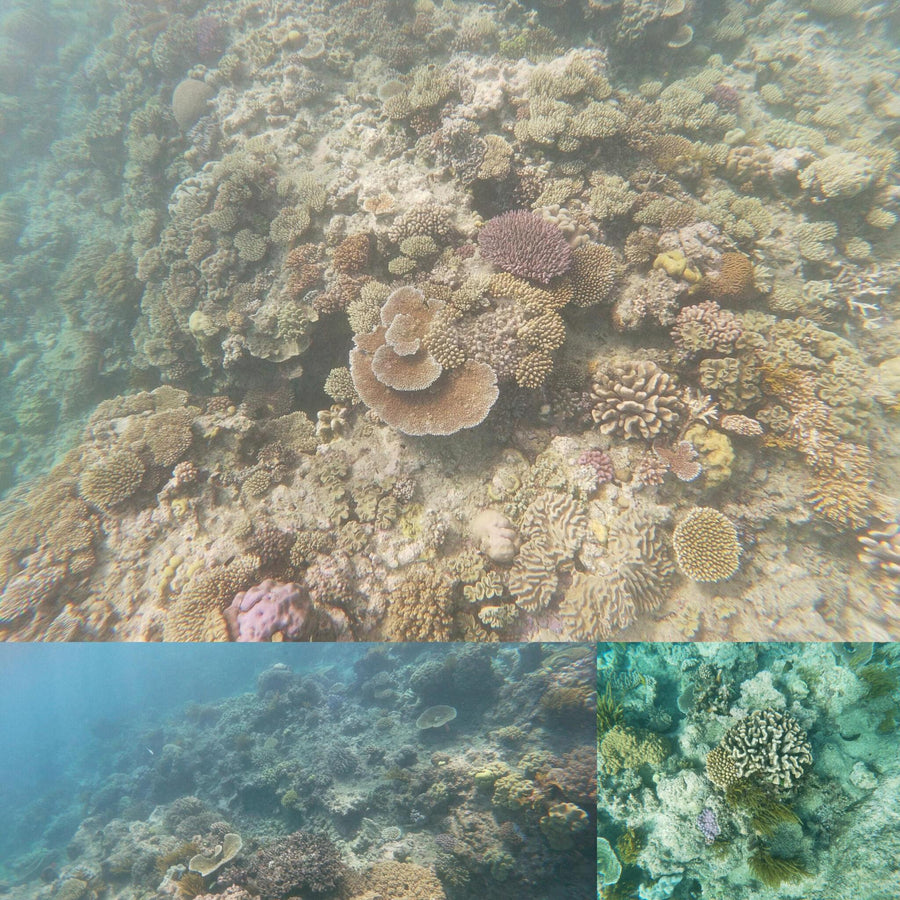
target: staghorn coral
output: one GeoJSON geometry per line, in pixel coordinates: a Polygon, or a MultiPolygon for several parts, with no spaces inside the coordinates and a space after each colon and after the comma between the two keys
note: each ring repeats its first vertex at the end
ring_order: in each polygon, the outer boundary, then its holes
{"type": "Polygon", "coordinates": [[[356,349],[351,351],[350,370],[355,387],[362,401],[371,408],[390,426],[410,435],[446,435],[481,424],[498,396],[495,373],[487,363],[470,360],[446,372],[422,344],[434,315],[442,306],[438,301],[426,300],[422,292],[406,286],[391,293],[380,313],[381,324],[369,333],[356,336],[356,349]]]}
{"type": "Polygon", "coordinates": [[[519,210],[505,213],[495,217],[486,223],[479,233],[478,240],[482,256],[508,273],[547,284],[555,277],[565,274],[572,265],[572,252],[559,228],[545,221],[540,215],[527,211],[519,210]]]}
{"type": "Polygon", "coordinates": [[[688,577],[697,582],[717,582],[727,580],[737,571],[740,561],[741,549],[736,530],[732,522],[717,510],[707,507],[693,507],[678,524],[673,535],[673,545],[678,568],[688,577]]]}
{"type": "Polygon", "coordinates": [[[794,788],[812,762],[811,748],[804,731],[792,716],[772,709],[764,709],[751,712],[727,732],[720,743],[707,757],[707,775],[719,788],[725,788],[741,779],[756,778],[777,788],[787,790],[794,788]]]}
{"type": "Polygon", "coordinates": [[[675,376],[667,374],[651,361],[639,361],[620,364],[596,375],[590,394],[592,405],[591,415],[603,434],[617,433],[628,439],[651,439],[665,432],[674,430],[681,420],[685,408],[675,376]]]}

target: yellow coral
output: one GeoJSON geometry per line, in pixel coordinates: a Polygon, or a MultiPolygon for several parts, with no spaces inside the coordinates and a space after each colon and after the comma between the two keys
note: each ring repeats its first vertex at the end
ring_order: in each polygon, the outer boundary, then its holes
{"type": "Polygon", "coordinates": [[[664,740],[654,734],[642,731],[623,725],[616,725],[605,733],[600,745],[600,765],[603,771],[613,775],[624,768],[635,769],[645,764],[655,767],[661,765],[668,753],[664,740]]]}
{"type": "Polygon", "coordinates": [[[735,457],[733,446],[727,434],[698,423],[691,426],[684,435],[684,439],[692,444],[699,454],[704,473],[705,482],[708,487],[716,487],[727,481],[732,476],[732,468],[735,457]]]}
{"type": "Polygon", "coordinates": [[[701,273],[691,265],[689,261],[680,250],[661,252],[654,261],[653,269],[663,269],[670,277],[682,279],[692,284],[698,283],[702,277],[701,273]]]}

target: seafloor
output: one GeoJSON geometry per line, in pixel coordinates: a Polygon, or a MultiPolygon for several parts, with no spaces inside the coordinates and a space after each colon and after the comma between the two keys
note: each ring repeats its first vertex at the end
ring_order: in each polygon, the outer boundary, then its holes
{"type": "Polygon", "coordinates": [[[647,900],[700,897],[704,900],[856,900],[895,900],[900,894],[900,760],[897,753],[898,649],[894,644],[601,644],[598,659],[599,721],[598,897],[602,900],[637,897],[647,900]]]}
{"type": "Polygon", "coordinates": [[[863,0],[543,0],[532,5],[419,0],[136,2],[15,5],[0,20],[0,489],[0,639],[237,639],[887,639],[899,631],[900,526],[897,512],[900,352],[897,170],[900,6],[863,0]]]}
{"type": "Polygon", "coordinates": [[[591,897],[595,879],[596,788],[594,646],[528,644],[516,646],[361,646],[352,665],[308,670],[297,647],[297,669],[279,662],[258,674],[256,691],[189,707],[164,720],[151,710],[124,727],[95,728],[95,747],[78,747],[77,757],[26,804],[5,811],[0,851],[0,894],[7,900],[164,900],[168,898],[317,898],[321,900],[471,900],[475,898],[565,900],[591,897]]]}

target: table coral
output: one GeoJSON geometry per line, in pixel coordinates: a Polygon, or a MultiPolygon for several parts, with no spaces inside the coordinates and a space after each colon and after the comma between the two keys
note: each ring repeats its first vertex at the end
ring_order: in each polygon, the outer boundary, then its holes
{"type": "Polygon", "coordinates": [[[390,295],[380,313],[381,324],[368,334],[356,335],[356,349],[351,351],[350,370],[356,390],[364,403],[373,408],[386,423],[405,433],[414,435],[435,434],[445,435],[481,424],[498,396],[495,372],[485,363],[469,360],[459,367],[446,371],[422,345],[438,303],[426,300],[421,292],[413,288],[399,288],[390,295]]]}

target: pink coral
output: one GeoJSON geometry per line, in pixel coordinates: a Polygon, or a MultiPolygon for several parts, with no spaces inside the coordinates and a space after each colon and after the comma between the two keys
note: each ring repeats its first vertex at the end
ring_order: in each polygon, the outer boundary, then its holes
{"type": "Polygon", "coordinates": [[[581,453],[577,460],[577,465],[590,467],[596,472],[598,485],[612,481],[614,477],[614,466],[611,457],[604,450],[598,449],[590,449],[581,453]]]}
{"type": "Polygon", "coordinates": [[[572,265],[572,253],[563,233],[558,227],[532,212],[520,210],[504,213],[489,220],[479,233],[478,242],[482,256],[506,272],[547,284],[552,278],[566,273],[572,265]]]}
{"type": "Polygon", "coordinates": [[[287,640],[303,640],[312,637],[315,616],[308,594],[298,584],[277,582],[267,578],[258,585],[238,593],[224,613],[232,639],[239,642],[270,642],[275,634],[280,633],[287,640]]]}

